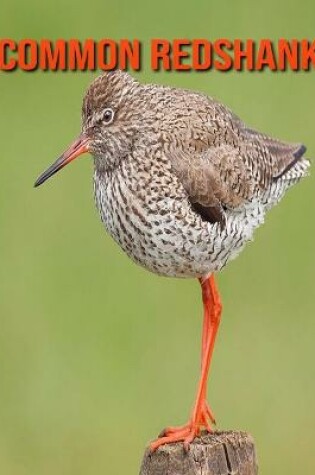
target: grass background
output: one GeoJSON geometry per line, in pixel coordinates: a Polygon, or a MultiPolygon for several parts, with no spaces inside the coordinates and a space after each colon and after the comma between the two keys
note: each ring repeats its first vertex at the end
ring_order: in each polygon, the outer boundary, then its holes
{"type": "MultiPolygon", "coordinates": [[[[137,473],[145,443],[166,425],[185,422],[191,406],[199,369],[199,341],[201,325],[201,303],[196,282],[158,278],[135,266],[104,232],[93,203],[91,180],[93,163],[87,158],[66,169],[42,188],[35,191],[32,187],[35,178],[79,132],[82,93],[96,74],[90,73],[16,73],[0,73],[1,186],[0,193],[0,473],[7,475],[72,475],[137,473]]],[[[219,276],[224,312],[210,385],[210,400],[221,427],[249,430],[254,436],[258,447],[261,474],[311,475],[315,472],[314,443],[315,409],[314,339],[315,333],[314,174],[288,194],[282,203],[268,215],[267,222],[256,234],[254,243],[219,276]]],[[[53,2],[1,0],[0,37],[23,38],[139,38],[147,45],[151,37],[186,38],[313,38],[315,5],[313,0],[302,0],[297,3],[280,0],[225,2],[202,1],[194,2],[96,1],[90,2],[57,0],[53,2]]],[[[222,100],[252,126],[287,140],[304,142],[308,147],[308,156],[315,157],[314,110],[315,73],[215,73],[152,73],[147,62],[139,79],[201,90],[222,100]]]]}

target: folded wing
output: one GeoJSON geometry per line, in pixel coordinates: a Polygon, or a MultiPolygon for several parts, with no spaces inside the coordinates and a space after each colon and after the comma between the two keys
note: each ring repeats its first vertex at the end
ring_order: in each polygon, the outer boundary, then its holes
{"type": "Polygon", "coordinates": [[[196,141],[192,138],[184,151],[176,146],[170,149],[170,160],[174,171],[184,187],[195,210],[205,219],[211,222],[219,222],[224,225],[225,209],[236,209],[255,199],[262,199],[267,203],[269,199],[277,201],[277,197],[273,195],[278,188],[273,185],[277,180],[288,181],[281,187],[290,186],[289,181],[298,179],[305,175],[308,167],[308,162],[302,158],[306,149],[304,145],[286,143],[245,127],[237,117],[230,112],[230,116],[225,115],[225,121],[220,123],[218,133],[220,140],[209,139],[209,146],[201,151],[196,145],[196,141]],[[305,166],[298,167],[297,163],[303,161],[305,166]],[[222,127],[227,129],[226,133],[222,131],[222,127]]]}

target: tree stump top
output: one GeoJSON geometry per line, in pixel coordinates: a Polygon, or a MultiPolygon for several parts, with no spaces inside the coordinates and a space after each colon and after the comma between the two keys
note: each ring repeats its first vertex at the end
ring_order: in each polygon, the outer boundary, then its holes
{"type": "Polygon", "coordinates": [[[181,442],[162,446],[156,451],[152,453],[149,449],[146,450],[140,471],[140,475],[258,475],[258,469],[253,438],[247,432],[233,431],[217,431],[210,433],[203,433],[191,443],[190,450],[186,453],[181,442]]]}

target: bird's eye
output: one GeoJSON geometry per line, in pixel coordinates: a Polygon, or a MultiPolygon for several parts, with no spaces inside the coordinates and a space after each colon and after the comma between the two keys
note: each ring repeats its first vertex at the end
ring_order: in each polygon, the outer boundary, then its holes
{"type": "Polygon", "coordinates": [[[110,108],[106,108],[103,113],[103,118],[102,116],[103,121],[107,124],[109,124],[113,121],[114,117],[114,111],[110,108]]]}

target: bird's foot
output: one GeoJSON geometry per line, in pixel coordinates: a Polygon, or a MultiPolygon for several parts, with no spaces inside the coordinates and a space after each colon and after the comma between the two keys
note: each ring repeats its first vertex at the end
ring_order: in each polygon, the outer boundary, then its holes
{"type": "Polygon", "coordinates": [[[178,442],[183,442],[184,448],[188,452],[190,444],[194,439],[195,437],[200,435],[201,429],[204,428],[209,432],[212,432],[211,424],[215,424],[215,420],[212,411],[205,400],[201,409],[196,415],[192,417],[188,423],[182,426],[176,427],[169,427],[163,430],[157,439],[151,443],[150,447],[153,452],[161,446],[161,445],[178,442]]]}

